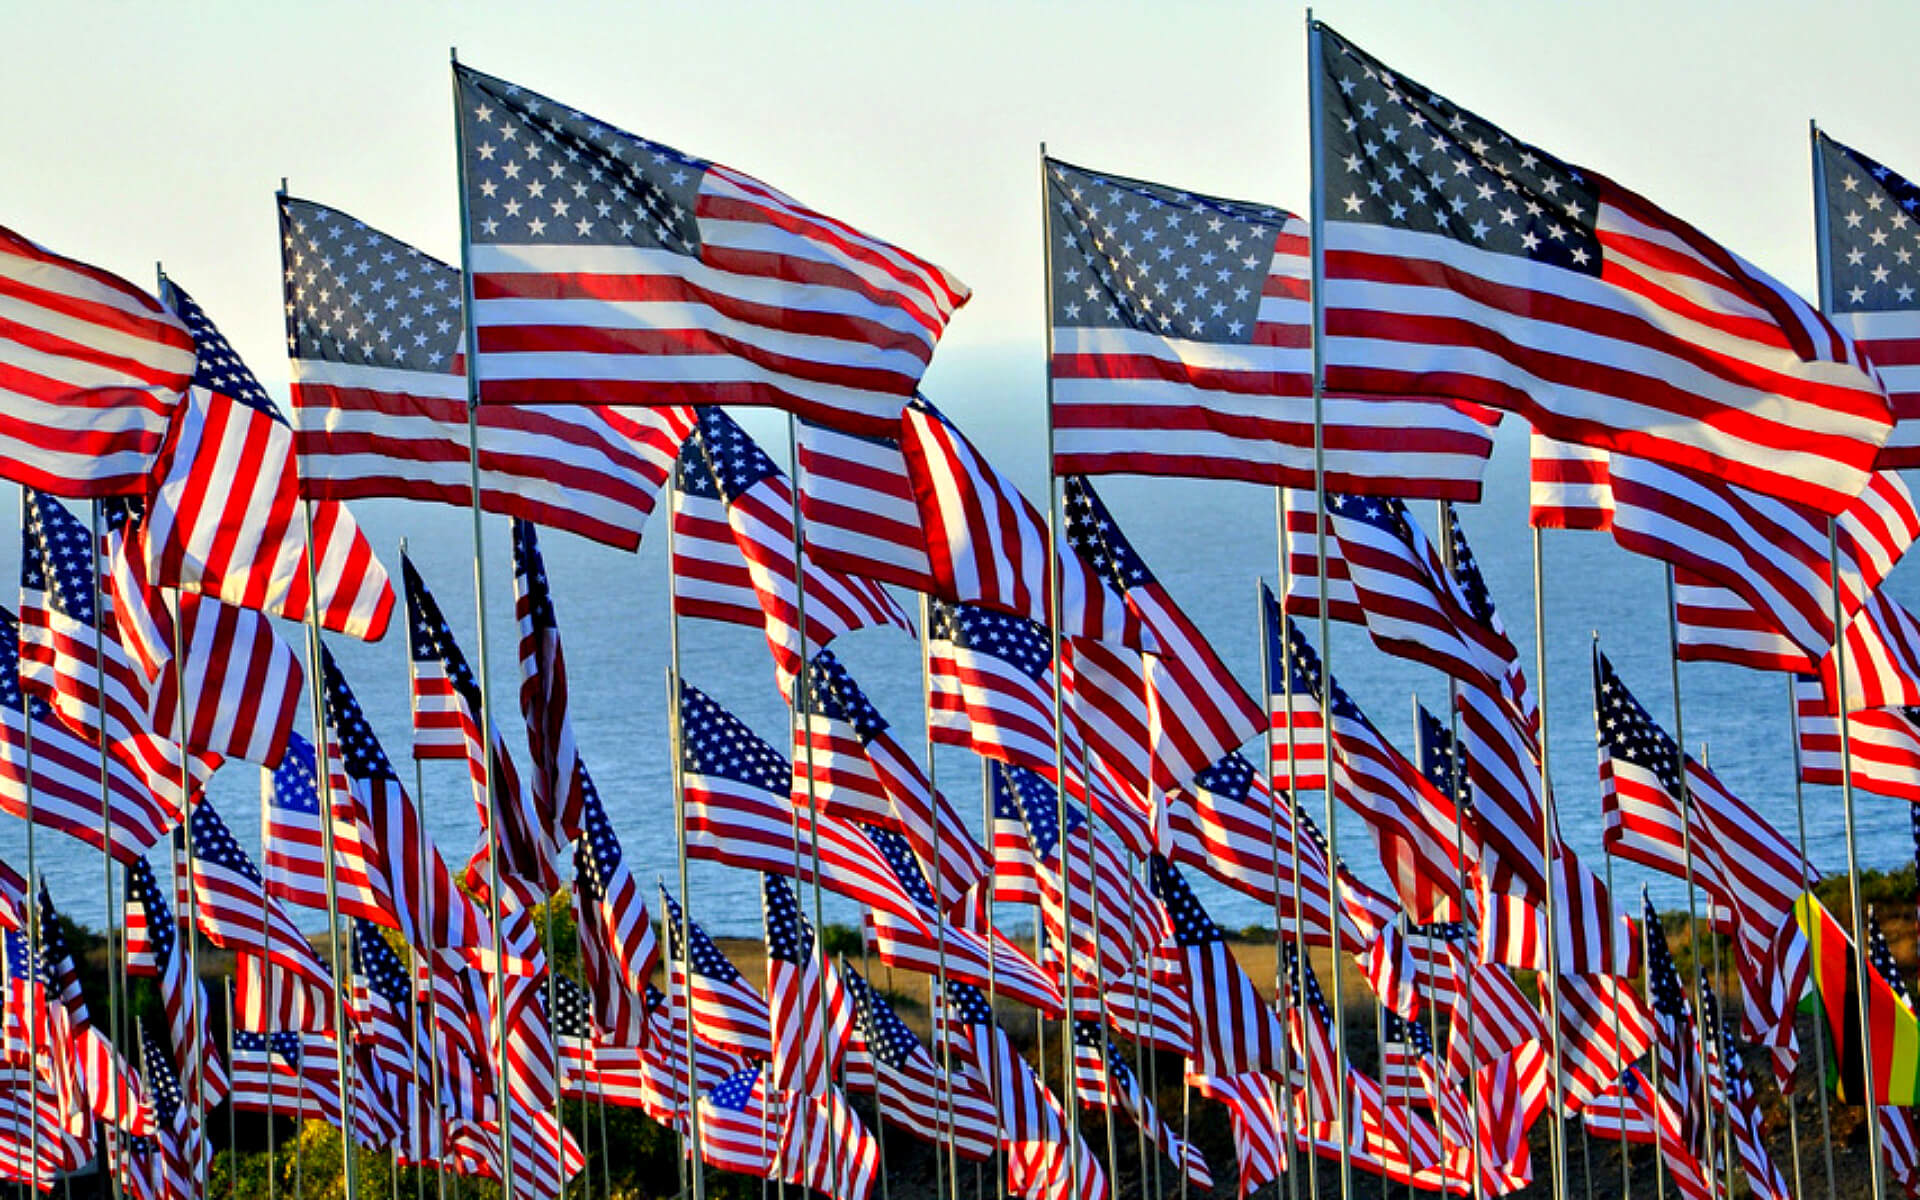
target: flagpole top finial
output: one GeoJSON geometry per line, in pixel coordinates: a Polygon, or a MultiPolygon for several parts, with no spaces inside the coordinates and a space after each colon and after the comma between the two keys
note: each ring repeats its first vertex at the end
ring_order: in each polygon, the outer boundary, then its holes
{"type": "Polygon", "coordinates": [[[459,61],[457,47],[449,46],[449,60],[451,64],[458,65],[459,61]]]}
{"type": "Polygon", "coordinates": [[[281,197],[287,196],[289,191],[288,184],[288,178],[284,175],[280,177],[279,187],[276,194],[281,197]]]}

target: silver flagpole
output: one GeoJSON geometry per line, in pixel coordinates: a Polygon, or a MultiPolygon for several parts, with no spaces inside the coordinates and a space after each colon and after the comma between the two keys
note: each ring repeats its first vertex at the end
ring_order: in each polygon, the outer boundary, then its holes
{"type": "MultiPolygon", "coordinates": [[[[1293,1073],[1288,991],[1283,948],[1285,923],[1281,891],[1281,859],[1277,818],[1269,817],[1269,845],[1273,885],[1273,912],[1275,924],[1275,1004],[1280,1008],[1285,1035],[1281,1039],[1282,1071],[1277,1085],[1270,1081],[1270,1093],[1281,1118],[1285,1154],[1295,1153],[1291,1083],[1293,1073]]],[[[1259,658],[1261,678],[1262,741],[1266,752],[1270,804],[1280,790],[1274,772],[1276,751],[1269,704],[1273,692],[1272,677],[1271,635],[1267,628],[1264,580],[1256,579],[1256,626],[1260,633],[1259,658]]],[[[1282,492],[1275,488],[1276,520],[1283,582],[1287,547],[1281,500],[1282,492]]],[[[1292,848],[1296,865],[1293,882],[1298,890],[1298,830],[1296,821],[1292,848]]],[[[1297,1197],[1297,1182],[1292,1170],[1287,1172],[1290,1197],[1297,1197]]],[[[1295,923],[1297,932],[1301,924],[1296,896],[1295,923]]],[[[1292,783],[1290,747],[1288,781],[1292,783]]],[[[1284,582],[1281,602],[1284,606],[1284,582]]]]}
{"type": "Polygon", "coordinates": [[[1073,919],[1071,912],[1071,884],[1068,866],[1068,805],[1063,688],[1065,641],[1062,631],[1063,554],[1067,552],[1058,533],[1063,522],[1055,457],[1054,392],[1052,366],[1054,343],[1051,303],[1052,241],[1047,232],[1046,171],[1046,144],[1040,142],[1040,201],[1042,214],[1044,310],[1046,333],[1047,484],[1049,504],[1049,523],[1047,541],[1052,684],[1052,710],[1056,780],[1057,847],[1060,857],[1060,876],[1062,944],[1060,948],[1063,991],[1063,1018],[1061,1028],[1062,1095],[1067,1127],[1070,1187],[1073,1194],[1079,1194],[1081,1166],[1077,1143],[1078,1120],[1074,1091],[1073,919]]]}
{"type": "MultiPolygon", "coordinates": [[[[1793,676],[1786,676],[1791,739],[1793,750],[1794,795],[1796,808],[1802,893],[1812,891],[1809,867],[1804,796],[1801,740],[1799,734],[1797,703],[1793,676]]],[[[1825,1039],[1820,1021],[1813,1024],[1812,1039],[1816,1060],[1816,1069],[1813,1090],[1818,1100],[1822,1134],[1822,1144],[1828,1200],[1837,1200],[1833,1151],[1834,1146],[1826,1087],[1828,1071],[1825,1039]]],[[[1796,1196],[1803,1194],[1798,1175],[1798,1150],[1796,1137],[1796,1196]]],[[[1789,1089],[1789,1112],[1793,1109],[1793,1091],[1789,1089]]]]}
{"type": "MultiPolygon", "coordinates": [[[[940,872],[943,804],[939,794],[932,708],[930,600],[923,591],[919,596],[919,661],[922,689],[926,760],[933,827],[932,893],[941,912],[937,935],[936,977],[939,995],[944,1002],[948,978],[946,952],[946,933],[948,914],[944,910],[944,886],[940,872]]],[[[954,1200],[958,1200],[959,1186],[957,1155],[954,1144],[955,1112],[951,1087],[952,1067],[950,1040],[942,1038],[941,1043],[941,1067],[948,1084],[944,1099],[944,1114],[948,1136],[948,1166],[954,1200]]],[[[989,916],[986,940],[990,975],[993,969],[992,950],[991,898],[989,894],[989,916]]],[[[989,822],[989,855],[991,859],[991,826],[989,822]]]]}
{"type": "Polygon", "coordinates": [[[467,154],[465,125],[461,115],[457,52],[450,50],[456,139],[462,269],[462,305],[467,357],[467,420],[479,679],[482,711],[480,717],[487,820],[489,906],[494,956],[492,976],[495,1035],[497,1040],[496,1089],[500,1115],[501,1184],[503,1200],[514,1200],[515,1186],[511,1129],[512,1098],[510,1089],[505,996],[505,949],[502,939],[503,902],[499,866],[500,816],[495,786],[496,772],[493,732],[484,563],[484,529],[478,443],[478,425],[480,348],[476,322],[471,252],[472,228],[466,169],[467,154]]]}
{"type": "Polygon", "coordinates": [[[1558,827],[1550,780],[1550,768],[1543,546],[1540,529],[1531,527],[1533,606],[1539,721],[1538,737],[1541,820],[1540,845],[1544,877],[1547,968],[1544,989],[1549,1002],[1552,1087],[1552,1120],[1549,1128],[1552,1163],[1551,1187],[1555,1200],[1567,1200],[1567,1172],[1561,1007],[1559,983],[1559,930],[1554,845],[1558,827]]]}
{"type": "MultiPolygon", "coordinates": [[[[820,963],[819,1020],[823,1048],[831,1045],[831,1020],[826,976],[831,967],[819,943],[824,931],[818,820],[819,806],[811,726],[811,659],[808,652],[805,595],[805,552],[801,503],[801,476],[797,445],[797,418],[789,411],[787,423],[797,646],[800,668],[791,686],[790,726],[796,723],[802,734],[808,802],[808,845],[811,858],[815,953],[820,963]]],[[[829,1133],[829,1170],[837,1188],[842,1181],[842,1158],[837,1129],[839,1105],[830,1103],[827,1110],[829,1133]]],[[[795,830],[796,881],[799,867],[798,826],[795,830]]]]}
{"type": "MultiPolygon", "coordinates": [[[[1277,806],[1285,794],[1292,832],[1291,851],[1294,950],[1297,963],[1307,962],[1301,840],[1301,813],[1296,785],[1298,753],[1297,734],[1293,721],[1292,658],[1287,637],[1285,605],[1291,590],[1288,537],[1284,517],[1284,490],[1274,489],[1278,553],[1279,583],[1278,616],[1273,629],[1267,629],[1263,606],[1262,627],[1265,635],[1261,653],[1269,671],[1276,638],[1283,649],[1281,683],[1287,716],[1285,746],[1288,785],[1283,794],[1274,776],[1272,759],[1275,751],[1272,727],[1270,690],[1260,701],[1267,714],[1270,800],[1277,806]]],[[[1306,1158],[1309,1197],[1318,1198],[1317,1156],[1309,1148],[1303,1157],[1298,1140],[1290,1140],[1287,1150],[1289,1200],[1298,1200],[1297,1159],[1306,1158]]],[[[1311,1127],[1318,1115],[1318,1101],[1311,1086],[1313,1040],[1302,1038],[1302,1093],[1306,1102],[1307,1140],[1311,1141],[1311,1127]]],[[[1275,995],[1287,1020],[1290,1053],[1293,1000],[1290,982],[1275,995]]],[[[1293,1125],[1292,1084],[1290,1077],[1285,1084],[1286,1100],[1282,1118],[1289,1131],[1293,1125]]],[[[1339,952],[1341,924],[1339,913],[1331,913],[1329,929],[1336,959],[1339,952]]],[[[1326,736],[1321,731],[1324,772],[1326,736]]]]}
{"type": "MultiPolygon", "coordinates": [[[[429,1128],[436,1180],[436,1200],[445,1200],[446,1184],[445,1110],[443,1100],[440,1057],[433,1043],[438,1037],[437,990],[434,984],[437,962],[431,921],[426,919],[428,912],[427,880],[430,870],[429,844],[424,832],[420,842],[417,894],[411,898],[418,916],[425,945],[409,947],[416,970],[415,984],[417,988],[424,967],[426,1017],[429,1036],[429,1128]]],[[[412,755],[415,779],[414,802],[424,811],[424,776],[421,758],[412,755]]],[[[413,703],[412,681],[415,667],[410,653],[408,659],[409,687],[407,704],[411,714],[413,703]]],[[[405,559],[409,541],[403,536],[399,542],[399,555],[405,559]]],[[[414,1017],[417,1064],[417,1029],[420,1016],[417,1012],[414,1017]]],[[[416,1182],[423,1187],[424,1182],[416,1165],[416,1182]]]]}
{"type": "MultiPolygon", "coordinates": [[[[1108,1060],[1109,1039],[1108,1034],[1109,1022],[1106,992],[1103,986],[1097,989],[1097,1043],[1094,1048],[1102,1065],[1103,1113],[1109,1188],[1117,1188],[1119,1179],[1115,1125],[1112,1110],[1112,1097],[1108,1087],[1111,1076],[1111,1065],[1108,1060]]],[[[1094,830],[1090,803],[1088,817],[1085,824],[1088,848],[1089,892],[1095,971],[1099,972],[1099,950],[1102,940],[1102,921],[1094,863],[1094,830]]],[[[1080,769],[1084,786],[1091,792],[1091,763],[1086,741],[1081,740],[1080,769]]],[[[1067,1080],[1068,1111],[1077,1117],[1077,1072],[1067,1080]]],[[[1062,848],[1063,880],[1068,859],[1064,842],[1062,848]]]]}
{"type": "MultiPolygon", "coordinates": [[[[1464,764],[1464,758],[1459,727],[1458,680],[1448,677],[1449,801],[1456,809],[1455,836],[1456,857],[1460,867],[1461,912],[1464,918],[1471,912],[1465,834],[1467,813],[1460,811],[1464,764]]],[[[1477,1024],[1474,994],[1474,978],[1478,955],[1476,950],[1469,956],[1461,982],[1461,997],[1469,1047],[1477,1046],[1477,1024]]],[[[1453,534],[1454,512],[1450,500],[1439,502],[1443,561],[1450,575],[1456,566],[1453,534]]],[[[1484,1192],[1479,1137],[1468,1139],[1473,1200],[1481,1200],[1484,1192]]],[[[1477,1126],[1479,1110],[1477,1070],[1469,1069],[1465,1081],[1471,1118],[1477,1126]]],[[[1450,1018],[1449,1038],[1454,1035],[1450,1018]]],[[[1470,923],[1462,920],[1463,929],[1470,923]]],[[[1478,930],[1473,934],[1477,944],[1478,930]]]]}
{"type": "MultiPolygon", "coordinates": [[[[983,826],[989,853],[989,872],[985,906],[987,938],[989,949],[987,999],[990,1012],[994,1012],[997,1004],[997,964],[993,954],[995,892],[997,888],[998,862],[994,847],[994,822],[992,798],[991,766],[987,759],[979,757],[982,792],[983,826]]],[[[1004,1132],[997,1083],[998,1071],[988,1073],[985,1082],[993,1108],[995,1127],[994,1172],[996,1183],[996,1200],[1006,1200],[1006,1178],[1002,1167],[1004,1132]]],[[[950,1037],[941,1037],[947,1046],[945,1061],[951,1063],[950,1037]]],[[[930,728],[931,698],[929,685],[926,689],[930,728]]],[[[953,1085],[951,1074],[943,1083],[950,1089],[953,1085]]],[[[1042,1025],[1036,1012],[1035,1027],[1042,1025]]],[[[949,999],[943,995],[940,1001],[945,1005],[949,999]]],[[[936,1023],[934,1030],[937,1036],[940,1032],[936,1023]]],[[[930,654],[930,642],[925,651],[930,654]]]]}
{"type": "MultiPolygon", "coordinates": [[[[228,1160],[229,1170],[229,1194],[238,1199],[238,1154],[236,1113],[231,1094],[229,1094],[227,1105],[228,1110],[229,1140],[228,1160]]],[[[230,1067],[233,1060],[233,1017],[232,990],[230,985],[222,989],[225,1015],[226,1059],[230,1067]]]]}
{"type": "MultiPolygon", "coordinates": [[[[1864,988],[1870,969],[1857,848],[1857,829],[1853,782],[1849,706],[1848,660],[1839,561],[1838,518],[1829,518],[1829,563],[1832,595],[1831,616],[1835,632],[1834,640],[1841,753],[1841,782],[1848,865],[1849,896],[1856,977],[1864,988]]],[[[1884,1194],[1884,1170],[1878,1121],[1874,1111],[1876,1085],[1874,1055],[1870,1052],[1862,1054],[1863,1090],[1862,1103],[1865,1109],[1872,1195],[1876,1200],[1884,1194]]],[[[1863,1047],[1873,1047],[1870,1006],[1862,1003],[1858,1014],[1863,1047]]]]}
{"type": "MultiPolygon", "coordinates": [[[[1701,957],[1697,944],[1700,938],[1700,925],[1697,882],[1694,870],[1695,853],[1692,840],[1692,802],[1688,783],[1681,698],[1675,569],[1669,562],[1665,567],[1671,681],[1674,703],[1674,722],[1675,766],[1680,792],[1683,866],[1689,905],[1689,943],[1692,947],[1690,981],[1697,1047],[1701,1063],[1700,1088],[1705,1141],[1709,1147],[1708,1170],[1712,1170],[1712,1100],[1706,1069],[1708,1051],[1703,1000],[1701,957]]],[[[1727,1188],[1730,1195],[1732,1163],[1728,1162],[1725,1167],[1728,1173],[1727,1188]]]]}
{"type": "MultiPolygon", "coordinates": [[[[687,1127],[683,1137],[682,1164],[687,1166],[691,1177],[693,1200],[704,1200],[704,1161],[699,1149],[699,1128],[697,1056],[689,990],[685,982],[691,941],[691,916],[680,701],[680,644],[674,564],[676,546],[677,466],[668,473],[665,488],[667,521],[666,571],[670,659],[667,690],[671,769],[670,774],[674,811],[680,919],[679,941],[683,958],[681,1006],[685,1029],[687,1127]]],[[[673,986],[669,964],[669,989],[673,986]]],[[[662,913],[663,923],[671,918],[662,913]]]]}
{"type": "MultiPolygon", "coordinates": [[[[274,1165],[275,1143],[275,1075],[273,1067],[273,1046],[269,1035],[266,1047],[267,1127],[267,1154],[268,1200],[274,1200],[275,1180],[274,1165]]],[[[272,771],[262,766],[260,774],[261,826],[261,862],[265,871],[269,853],[269,808],[273,777],[272,771]]],[[[270,972],[268,976],[269,998],[269,1011],[278,1012],[278,1006],[272,991],[277,982],[270,972]]],[[[267,921],[268,904],[263,886],[262,921],[264,930],[267,921]]],[[[230,1049],[229,1062],[230,1069],[232,1055],[230,1049]]]]}
{"type": "Polygon", "coordinates": [[[1332,776],[1334,757],[1330,698],[1332,674],[1326,543],[1328,518],[1324,433],[1325,322],[1324,267],[1324,179],[1320,161],[1324,150],[1321,45],[1319,28],[1309,8],[1306,14],[1309,49],[1308,73],[1311,143],[1311,299],[1313,359],[1313,427],[1319,610],[1319,652],[1321,660],[1320,715],[1327,773],[1325,804],[1328,846],[1328,896],[1333,933],[1330,977],[1334,1025],[1331,1040],[1336,1091],[1334,1123],[1339,1141],[1341,1196],[1352,1195],[1352,1156],[1350,1142],[1343,995],[1339,926],[1342,903],[1338,865],[1337,808],[1332,776]]]}
{"type": "MultiPolygon", "coordinates": [[[[27,903],[26,932],[28,944],[27,965],[29,980],[37,973],[40,958],[35,823],[36,789],[33,749],[33,706],[22,681],[22,714],[27,903]]],[[[37,1076],[31,1069],[28,1073],[27,1097],[30,1162],[28,1174],[32,1190],[37,1192],[41,1158],[37,1076]]],[[[39,1007],[29,1007],[29,1054],[36,1062],[39,1057],[39,1007]]],[[[104,671],[96,664],[96,717],[104,722],[104,671]]],[[[20,490],[20,504],[24,523],[31,491],[23,484],[20,490]]]]}
{"type": "MultiPolygon", "coordinates": [[[[1849,876],[1849,893],[1857,975],[1863,985],[1869,974],[1859,875],[1851,762],[1851,743],[1845,635],[1846,625],[1838,551],[1838,519],[1829,518],[1829,571],[1832,590],[1831,613],[1836,660],[1838,726],[1840,731],[1842,788],[1849,876]]],[[[1826,175],[1817,122],[1809,121],[1817,231],[1816,247],[1819,307],[1822,313],[1831,313],[1833,297],[1832,265],[1827,245],[1826,175]]],[[[1867,1139],[1870,1158],[1872,1194],[1876,1199],[1885,1194],[1878,1122],[1873,1112],[1874,1074],[1871,1053],[1864,1056],[1864,1073],[1867,1139]]],[[[1859,1006],[1863,1046],[1872,1046],[1868,1006],[1859,1006]]]]}
{"type": "MultiPolygon", "coordinates": [[[[1627,1122],[1622,1116],[1620,1137],[1622,1200],[1631,1200],[1631,1179],[1628,1155],[1627,1122]]],[[[1606,887],[1609,898],[1614,896],[1613,854],[1607,851],[1603,855],[1606,887]]],[[[1618,1003],[1613,1006],[1613,1033],[1617,1052],[1622,1043],[1622,1021],[1618,1003]]],[[[1596,694],[1592,708],[1592,713],[1598,742],[1601,717],[1596,694]]],[[[1631,1069],[1631,1064],[1623,1064],[1615,1080],[1615,1087],[1621,1087],[1627,1069],[1631,1069]]],[[[1592,643],[1597,652],[1598,634],[1596,630],[1591,633],[1592,643]]]]}
{"type": "MultiPolygon", "coordinates": [[[[110,603],[106,579],[108,564],[102,552],[100,521],[101,501],[90,504],[90,541],[94,580],[94,640],[96,677],[100,683],[101,710],[95,731],[99,762],[103,881],[106,918],[103,927],[107,945],[106,973],[109,1000],[108,1035],[111,1042],[121,1035],[121,988],[125,982],[115,973],[113,951],[114,905],[114,860],[112,854],[112,813],[109,774],[108,741],[104,716],[105,622],[110,603]]],[[[121,1198],[122,1186],[117,1167],[118,1120],[121,1116],[117,1092],[109,1102],[109,1118],[102,1123],[102,1159],[114,1200],[121,1198]]]]}
{"type": "MultiPolygon", "coordinates": [[[[1641,931],[1643,946],[1642,962],[1650,965],[1643,972],[1643,996],[1648,1008],[1652,1009],[1653,993],[1650,970],[1652,939],[1651,927],[1642,920],[1641,931]]],[[[1654,1145],[1657,1152],[1653,1155],[1655,1170],[1657,1200],[1666,1200],[1664,1152],[1656,1129],[1654,1145]]],[[[1657,1123],[1660,1085],[1659,1074],[1656,1066],[1655,1077],[1651,1082],[1653,1092],[1652,1103],[1656,1110],[1655,1118],[1657,1123]]],[[[1644,912],[1646,892],[1643,884],[1642,892],[1644,912]]]]}

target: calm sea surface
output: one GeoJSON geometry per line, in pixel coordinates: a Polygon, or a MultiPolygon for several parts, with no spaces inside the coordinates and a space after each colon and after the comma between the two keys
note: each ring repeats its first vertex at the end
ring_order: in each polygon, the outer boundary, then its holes
{"type": "MultiPolygon", "coordinates": [[[[664,523],[657,513],[640,553],[631,556],[556,533],[543,541],[568,655],[576,735],[636,875],[646,884],[675,877],[666,716],[668,647],[664,523]]],[[[1667,657],[1662,567],[1619,550],[1605,534],[1549,532],[1544,538],[1547,676],[1544,682],[1552,770],[1565,836],[1598,870],[1600,829],[1589,657],[1593,632],[1637,695],[1671,731],[1672,693],[1667,657]]],[[[1097,483],[1128,536],[1253,693],[1259,686],[1256,580],[1277,578],[1272,491],[1230,483],[1116,478],[1097,483]]],[[[1792,837],[1795,827],[1790,710],[1783,677],[1697,663],[1681,670],[1687,740],[1729,785],[1792,837]]],[[[1044,500],[1044,402],[1038,354],[974,354],[938,364],[927,392],[1038,500],[1044,500]]],[[[1484,503],[1462,507],[1462,521],[1531,678],[1535,645],[1524,431],[1510,418],[1488,472],[1484,503]]],[[[476,666],[470,520],[464,509],[383,501],[356,505],[356,514],[395,574],[402,535],[476,666]]],[[[786,720],[760,630],[687,621],[682,626],[683,673],[777,744],[786,742],[786,720]]],[[[1387,735],[1411,751],[1411,697],[1442,708],[1446,681],[1435,672],[1377,652],[1360,629],[1334,626],[1333,673],[1387,735]]],[[[895,630],[867,630],[847,636],[835,648],[908,746],[923,744],[915,645],[895,630]]],[[[329,642],[402,774],[410,771],[405,631],[399,622],[380,645],[329,642]]],[[[485,544],[493,677],[510,743],[521,747],[507,524],[489,518],[485,544]]],[[[105,918],[101,859],[56,833],[41,833],[35,850],[57,906],[90,925],[105,918]]],[[[479,834],[462,763],[425,763],[419,796],[443,855],[462,862],[479,834]]],[[[760,925],[759,882],[746,871],[694,864],[692,914],[716,933],[757,934],[760,925]]],[[[1865,795],[1858,797],[1862,865],[1895,867],[1913,856],[1906,802],[1865,795]]],[[[258,847],[260,772],[236,763],[215,777],[209,795],[245,846],[258,847]]],[[[1805,802],[1811,858],[1824,872],[1844,871],[1846,850],[1839,789],[1807,788],[1805,802]]],[[[943,748],[937,763],[940,784],[978,825],[979,760],[943,748]]],[[[1685,905],[1683,885],[1626,863],[1614,864],[1615,896],[1632,906],[1643,883],[1663,908],[1685,905]]],[[[1215,919],[1230,927],[1269,920],[1260,906],[1192,874],[1215,919]]],[[[1365,826],[1349,814],[1340,823],[1340,850],[1362,875],[1378,883],[1381,874],[1365,826]]],[[[743,420],[777,460],[785,461],[785,422],[773,413],[744,413],[743,420]]],[[[0,858],[24,867],[24,824],[0,817],[0,858]]],[[[1920,598],[1920,574],[1909,563],[1889,584],[1910,605],[1920,598]]],[[[18,538],[10,532],[0,542],[0,579],[17,580],[18,538]]],[[[3,489],[0,522],[18,529],[17,489],[3,489]]],[[[829,897],[827,920],[851,920],[852,908],[829,897]]],[[[1420,503],[1415,516],[1432,531],[1434,506],[1420,503]]],[[[284,626],[288,639],[305,649],[299,628],[284,626]]],[[[304,701],[299,729],[310,737],[304,701]]]]}

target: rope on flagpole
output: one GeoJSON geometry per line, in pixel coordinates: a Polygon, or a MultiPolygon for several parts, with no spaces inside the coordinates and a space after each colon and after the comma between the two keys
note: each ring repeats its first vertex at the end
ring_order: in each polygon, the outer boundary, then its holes
{"type": "MultiPolygon", "coordinates": [[[[1813,890],[1809,867],[1801,740],[1799,733],[1798,708],[1793,675],[1786,678],[1793,765],[1793,783],[1797,820],[1800,881],[1800,889],[1803,894],[1813,890]]],[[[1822,1144],[1828,1200],[1837,1200],[1836,1181],[1833,1150],[1834,1143],[1826,1087],[1828,1072],[1826,1045],[1822,1023],[1815,1021],[1812,1034],[1816,1063],[1814,1092],[1818,1100],[1822,1134],[1822,1144]]],[[[1799,1171],[1798,1141],[1795,1137],[1795,1196],[1803,1195],[1799,1171]]],[[[1795,1092],[1789,1079],[1788,1099],[1790,1116],[1793,1112],[1795,1092]]]]}
{"type": "Polygon", "coordinates": [[[462,269],[462,305],[467,357],[467,426],[479,685],[481,699],[480,730],[487,821],[489,912],[494,955],[492,975],[496,1057],[496,1091],[500,1120],[501,1189],[503,1200],[513,1200],[516,1192],[511,1130],[512,1100],[510,1087],[505,972],[506,949],[502,937],[504,899],[500,887],[499,844],[501,835],[493,729],[484,560],[484,528],[478,445],[479,370],[480,358],[471,258],[472,222],[468,198],[466,124],[461,118],[457,51],[450,51],[456,138],[462,269]]]}
{"type": "MultiPolygon", "coordinates": [[[[1325,459],[1325,360],[1324,180],[1320,162],[1324,149],[1320,28],[1308,8],[1306,15],[1309,49],[1310,160],[1311,164],[1311,301],[1313,357],[1312,388],[1319,647],[1321,663],[1320,715],[1328,784],[1324,790],[1328,846],[1328,899],[1333,930],[1330,979],[1334,1020],[1331,1041],[1336,1092],[1335,1128],[1339,1145],[1341,1197],[1352,1195],[1352,1154],[1349,1131],[1347,1060],[1339,924],[1342,909],[1337,832],[1337,808],[1332,778],[1334,754],[1331,709],[1331,643],[1326,544],[1328,517],[1325,459]]],[[[1556,1188],[1556,1200],[1565,1198],[1556,1188]]]]}

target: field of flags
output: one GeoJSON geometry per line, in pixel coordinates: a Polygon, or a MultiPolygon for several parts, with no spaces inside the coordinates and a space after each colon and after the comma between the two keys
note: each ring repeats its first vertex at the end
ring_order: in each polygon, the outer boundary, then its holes
{"type": "Polygon", "coordinates": [[[1647,198],[1514,136],[1310,24],[1312,188],[1304,216],[1041,157],[1047,280],[1047,496],[1029,497],[919,385],[970,290],[953,273],[732,169],[638,137],[517,84],[453,63],[463,262],[453,267],[322,201],[278,194],[291,401],[281,405],[171,273],[151,291],[0,227],[0,476],[22,489],[18,605],[0,609],[0,808],[25,828],[26,861],[0,864],[0,1180],[144,1200],[207,1196],[223,1109],[339,1128],[347,1198],[364,1154],[528,1200],[609,1195],[607,1105],[670,1130],[681,1163],[648,1193],[701,1198],[723,1172],[847,1200],[888,1197],[887,1143],[924,1142],[938,1196],[1092,1200],[1115,1194],[1570,1196],[1575,1143],[1655,1165],[1662,1197],[1785,1200],[1835,1189],[1834,1130],[1857,1109],[1876,1195],[1920,1195],[1920,1025],[1909,980],[1860,893],[1855,793],[1920,803],[1920,621],[1882,586],[1920,534],[1920,510],[1899,472],[1920,465],[1920,189],[1865,154],[1813,132],[1821,293],[1810,302],[1647,198]],[[671,619],[633,633],[670,644],[673,879],[639,879],[622,846],[667,830],[615,827],[574,731],[562,616],[541,552],[550,534],[584,538],[610,559],[665,540],[671,619]],[[1549,762],[1543,651],[1525,663],[1508,629],[1532,602],[1536,648],[1544,530],[1594,532],[1665,566],[1668,680],[1624,674],[1594,634],[1590,687],[1599,767],[1549,762]],[[1260,662],[1228,662],[1099,495],[1111,474],[1219,479],[1274,491],[1277,579],[1260,574],[1260,662]],[[1839,788],[1841,802],[1778,828],[1687,749],[1680,663],[1717,662],[1781,676],[1797,784],[1839,788]],[[478,603],[512,588],[519,692],[501,691],[485,622],[442,607],[415,560],[376,554],[349,507],[371,499],[469,508],[478,603]],[[1506,418],[1530,428],[1534,597],[1493,595],[1460,521],[1506,418]],[[682,621],[745,626],[790,713],[786,731],[757,730],[679,669],[682,621]],[[111,909],[104,994],[88,995],[34,851],[49,835],[96,851],[111,909]],[[1450,681],[1407,745],[1339,685],[1333,624],[1450,681]],[[412,745],[383,746],[330,645],[406,639],[412,745]],[[689,861],[754,879],[764,913],[764,970],[744,971],[702,927],[689,861]],[[878,709],[833,644],[860,630],[918,645],[922,722],[878,709]],[[480,839],[437,845],[399,760],[464,762],[480,839]],[[1194,889],[1204,878],[1271,913],[1272,976],[1256,979],[1194,889]],[[1651,902],[1614,885],[1614,859],[1680,881],[1689,906],[1678,956],[1651,902]],[[260,844],[242,844],[206,791],[217,771],[260,774],[260,844]],[[1583,859],[1561,836],[1560,795],[1598,795],[1604,854],[1583,859]],[[827,949],[824,896],[858,912],[859,963],[827,949]],[[1847,862],[1809,862],[1807,823],[1845,824],[1847,862]],[[788,444],[762,447],[730,409],[783,412],[788,444]],[[1191,1109],[1210,1105],[1231,1131],[1231,1155],[1192,1137],[1191,1109]],[[561,967],[554,910],[570,909],[579,955],[561,967]],[[939,778],[934,747],[978,759],[962,779],[939,778]],[[1813,895],[1829,874],[1849,883],[1841,913],[1813,895]],[[483,513],[510,518],[510,545],[489,544],[483,513]]]}

